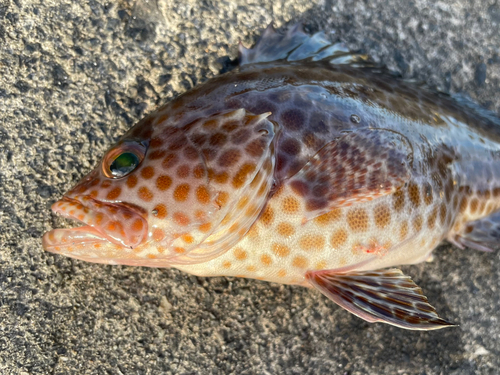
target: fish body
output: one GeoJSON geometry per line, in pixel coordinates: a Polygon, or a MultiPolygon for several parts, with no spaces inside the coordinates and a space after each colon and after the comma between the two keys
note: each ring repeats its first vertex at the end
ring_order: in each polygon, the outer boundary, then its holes
{"type": "Polygon", "coordinates": [[[424,261],[442,240],[482,250],[493,249],[500,236],[500,120],[465,100],[455,99],[403,81],[369,65],[362,56],[348,52],[343,46],[329,43],[322,32],[310,37],[297,25],[283,35],[268,27],[254,49],[241,49],[239,69],[214,78],[175,99],[131,128],[106,154],[99,165],[52,207],[55,212],[87,224],[78,228],[53,230],[44,235],[43,246],[49,251],[92,262],[174,268],[200,276],[234,276],[315,287],[339,305],[370,322],[380,321],[409,329],[432,329],[450,326],[436,312],[413,281],[398,270],[384,268],[424,261]]]}

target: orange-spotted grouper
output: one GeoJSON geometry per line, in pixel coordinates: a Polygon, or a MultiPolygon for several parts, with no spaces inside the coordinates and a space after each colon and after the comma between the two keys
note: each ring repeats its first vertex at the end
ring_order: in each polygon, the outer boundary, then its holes
{"type": "Polygon", "coordinates": [[[173,267],[198,276],[235,276],[313,287],[344,308],[369,322],[382,322],[409,329],[428,330],[454,325],[440,318],[416,284],[394,266],[424,262],[438,244],[445,239],[462,248],[466,246],[483,251],[493,249],[500,239],[500,120],[467,100],[431,91],[398,78],[370,64],[364,56],[349,52],[343,45],[330,43],[322,32],[309,36],[298,24],[283,34],[268,27],[252,50],[240,47],[240,67],[190,90],[133,126],[103,157],[101,163],[52,207],[54,212],[84,224],[77,228],[51,230],[42,237],[45,250],[90,262],[156,267],[173,267]]]}

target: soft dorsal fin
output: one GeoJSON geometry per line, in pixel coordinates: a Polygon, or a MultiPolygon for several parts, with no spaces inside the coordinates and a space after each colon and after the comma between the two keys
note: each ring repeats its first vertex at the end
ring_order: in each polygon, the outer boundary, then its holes
{"type": "Polygon", "coordinates": [[[369,322],[382,322],[406,329],[419,330],[434,330],[455,325],[439,318],[434,307],[429,304],[421,289],[407,276],[398,269],[390,269],[386,270],[354,272],[340,274],[332,270],[316,271],[311,271],[306,274],[307,280],[322,293],[337,304],[359,317],[369,322]]]}
{"type": "Polygon", "coordinates": [[[296,61],[310,59],[314,61],[325,60],[329,60],[333,64],[350,64],[357,63],[361,65],[372,66],[367,56],[351,52],[346,47],[343,43],[333,43],[328,40],[324,32],[318,32],[311,36],[304,31],[302,24],[298,23],[292,26],[284,33],[277,32],[271,23],[264,31],[258,41],[253,48],[246,49],[240,42],[239,49],[239,60],[241,66],[256,63],[268,62],[281,60],[292,61],[296,61]]]}
{"type": "Polygon", "coordinates": [[[363,129],[343,135],[338,139],[327,144],[296,174],[288,182],[293,190],[298,194],[304,197],[306,204],[306,219],[311,219],[339,207],[343,207],[362,202],[372,200],[381,196],[393,193],[407,182],[410,177],[412,149],[406,139],[401,135],[391,131],[380,129],[363,129]]]}

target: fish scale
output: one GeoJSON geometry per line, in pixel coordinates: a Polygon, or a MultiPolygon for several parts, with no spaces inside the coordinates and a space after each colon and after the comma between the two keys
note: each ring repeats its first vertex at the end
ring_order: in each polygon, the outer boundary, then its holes
{"type": "Polygon", "coordinates": [[[99,165],[52,207],[54,212],[85,224],[79,228],[55,229],[43,235],[43,247],[51,252],[93,262],[158,267],[172,267],[200,276],[238,276],[315,288],[342,307],[369,322],[383,322],[407,329],[430,330],[453,325],[440,318],[416,284],[394,266],[423,262],[444,238],[459,246],[489,251],[497,246],[500,234],[500,120],[489,112],[460,98],[453,98],[404,81],[373,65],[366,56],[349,52],[343,45],[330,43],[323,32],[308,36],[299,24],[280,34],[270,25],[252,50],[240,46],[240,68],[197,86],[143,119],[107,151],[99,165]]]}

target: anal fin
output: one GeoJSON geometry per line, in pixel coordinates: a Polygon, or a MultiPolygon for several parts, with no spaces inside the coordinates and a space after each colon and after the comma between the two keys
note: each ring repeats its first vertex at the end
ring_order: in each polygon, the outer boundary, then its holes
{"type": "Polygon", "coordinates": [[[417,330],[433,330],[455,325],[440,318],[437,314],[435,308],[431,306],[419,287],[407,276],[398,269],[388,269],[384,270],[345,273],[339,274],[331,270],[313,271],[307,272],[306,277],[309,282],[331,300],[355,315],[369,322],[382,322],[406,329],[417,330]]]}
{"type": "Polygon", "coordinates": [[[455,235],[450,241],[461,248],[468,247],[477,250],[490,252],[500,247],[500,211],[484,218],[467,223],[464,229],[461,233],[455,235]]]}

